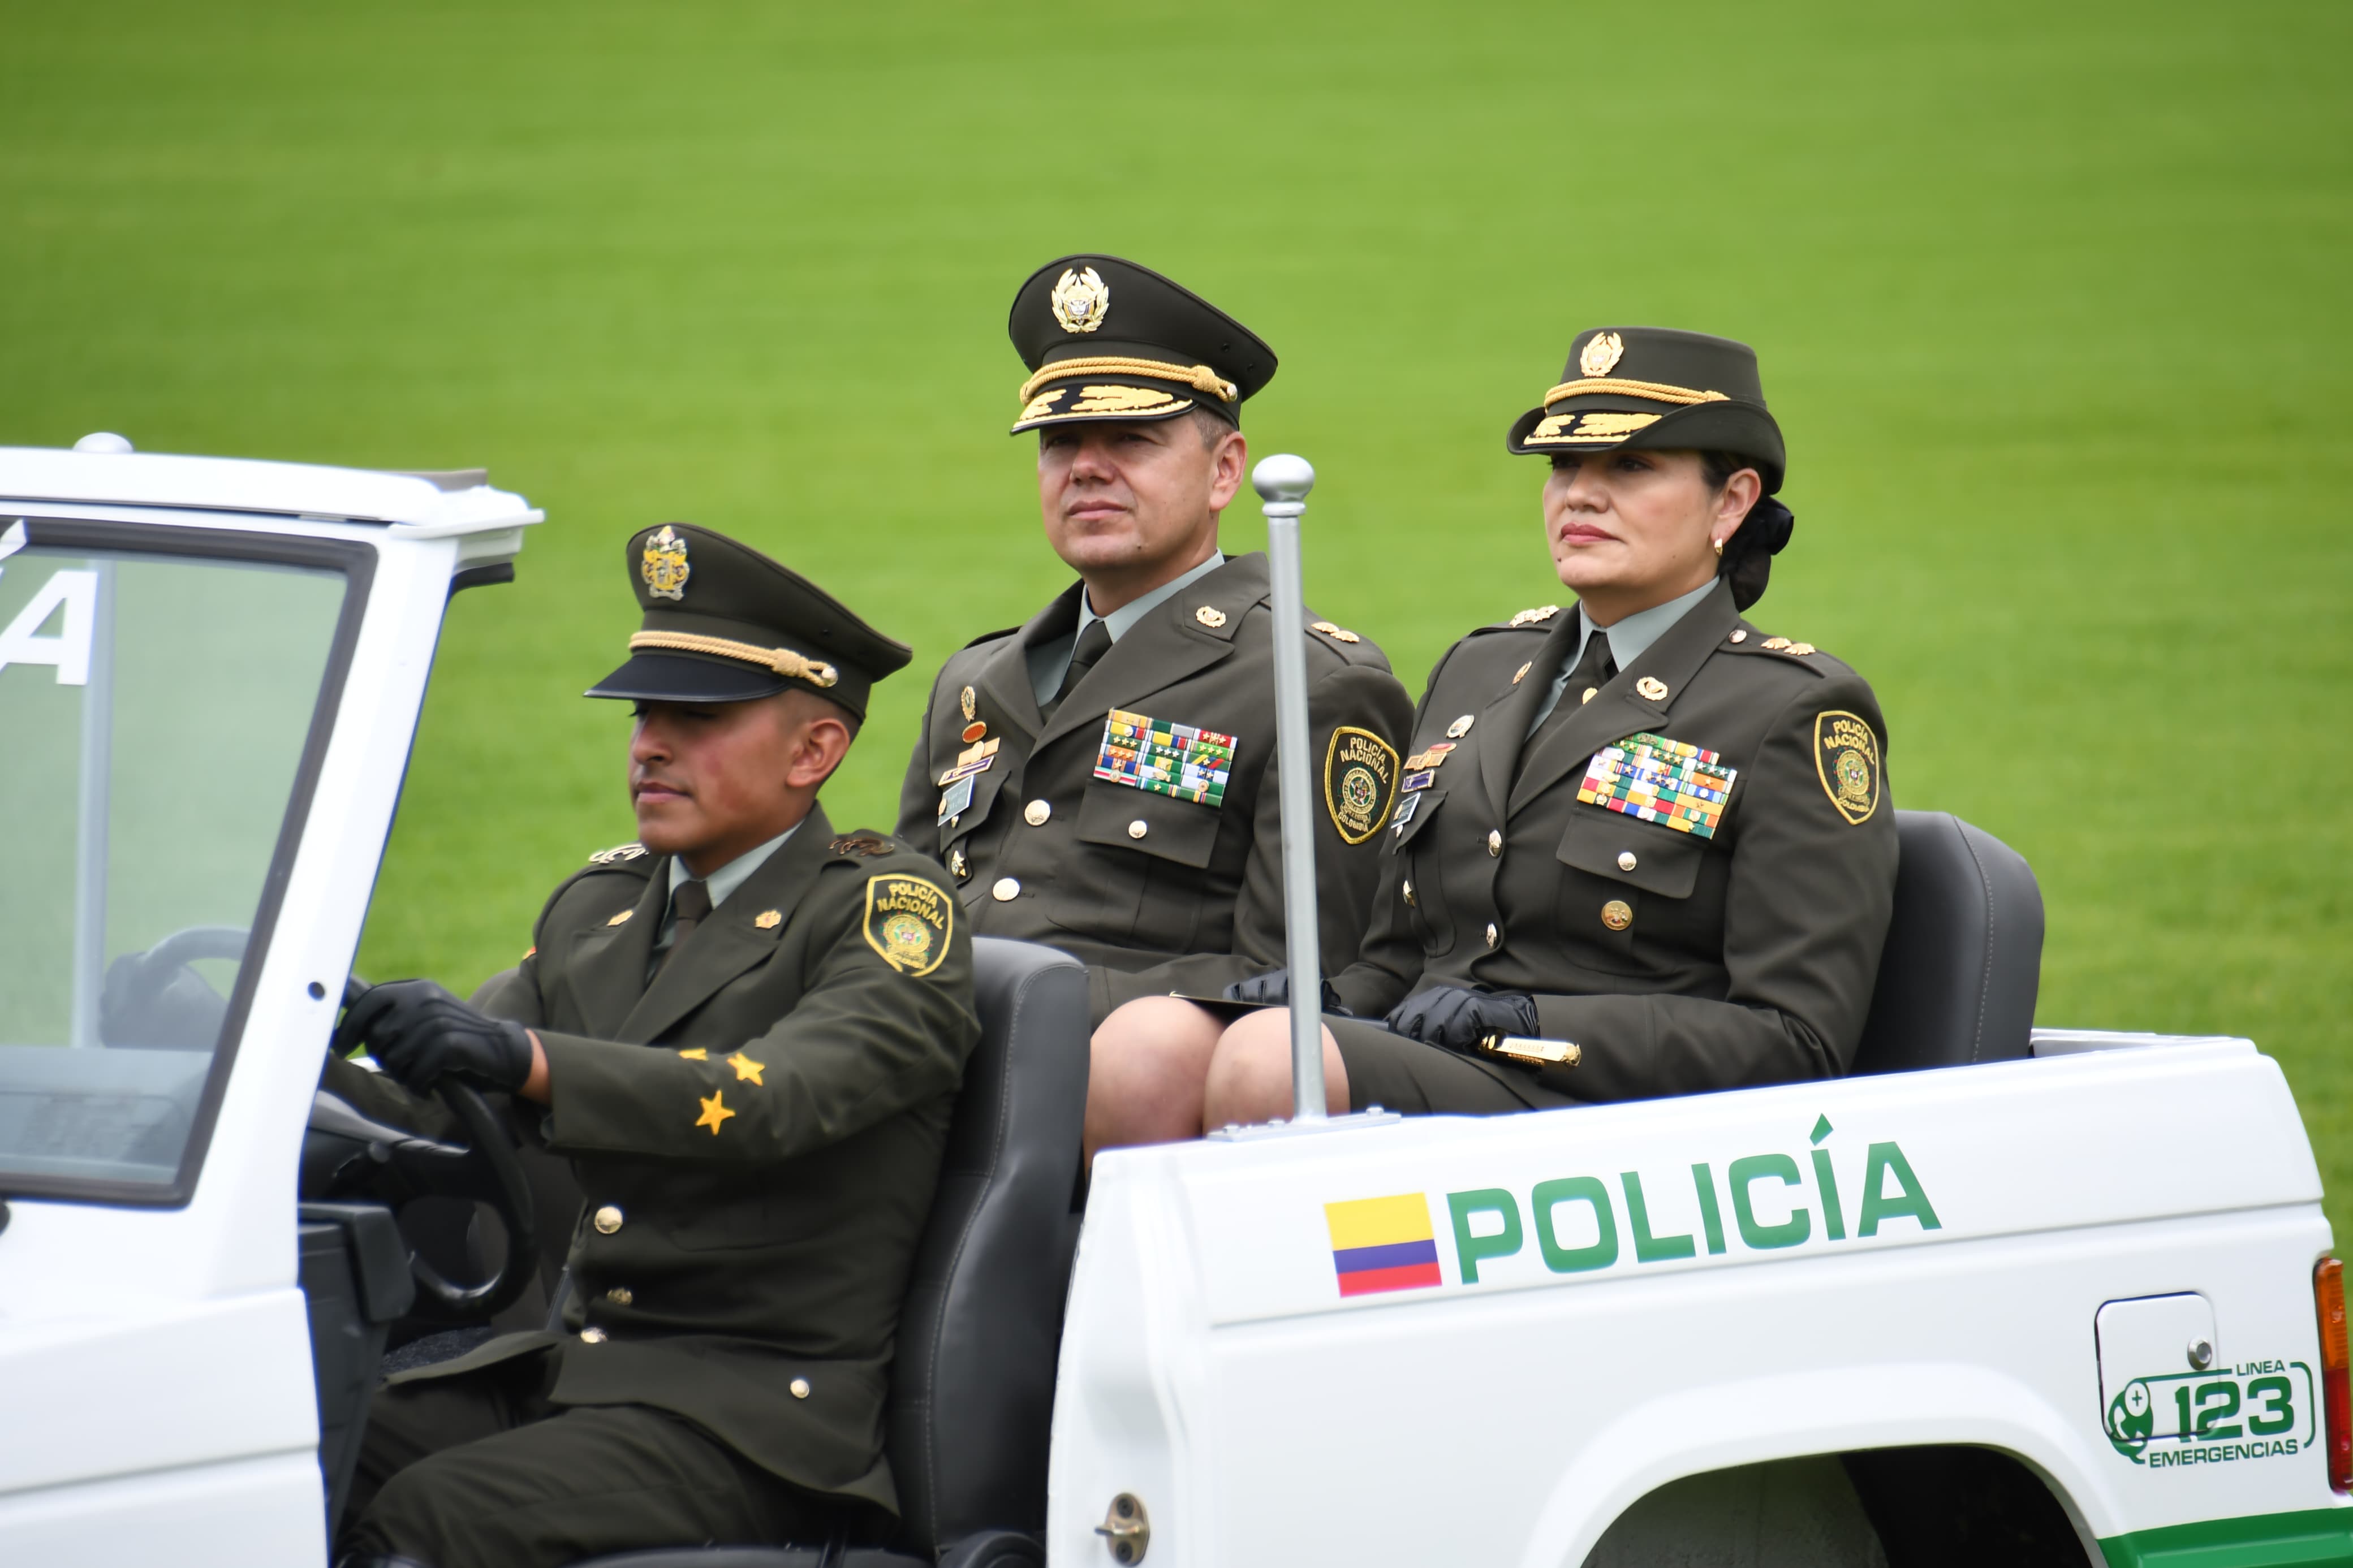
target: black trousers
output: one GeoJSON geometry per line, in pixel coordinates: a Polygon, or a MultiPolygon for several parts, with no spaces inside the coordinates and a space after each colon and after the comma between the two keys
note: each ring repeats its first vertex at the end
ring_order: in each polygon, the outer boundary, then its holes
{"type": "Polygon", "coordinates": [[[863,1513],[794,1487],[747,1461],[685,1418],[641,1405],[555,1407],[543,1396],[544,1357],[524,1356],[470,1376],[404,1384],[376,1392],[338,1548],[343,1554],[401,1556],[431,1568],[561,1568],[606,1552],[703,1544],[818,1544],[863,1522],[863,1513]]]}

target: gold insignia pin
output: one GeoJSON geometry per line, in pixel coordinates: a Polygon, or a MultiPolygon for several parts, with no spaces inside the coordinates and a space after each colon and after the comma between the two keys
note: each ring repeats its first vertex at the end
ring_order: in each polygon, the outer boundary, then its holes
{"type": "Polygon", "coordinates": [[[754,922],[756,928],[765,931],[773,930],[782,922],[782,916],[779,910],[771,909],[763,911],[754,917],[754,922]]]}
{"type": "Polygon", "coordinates": [[[626,909],[619,911],[607,920],[607,926],[618,926],[627,922],[632,916],[634,912],[633,909],[626,909]]]}
{"type": "Polygon", "coordinates": [[[644,857],[648,853],[639,843],[631,842],[596,852],[588,858],[592,864],[608,865],[625,862],[644,857]]]}
{"type": "Polygon", "coordinates": [[[1579,353],[1578,365],[1583,375],[1588,378],[1605,377],[1617,366],[1623,355],[1624,346],[1621,337],[1614,331],[1601,331],[1588,340],[1579,353]]]}
{"type": "Polygon", "coordinates": [[[1761,646],[1767,650],[1779,651],[1788,648],[1791,645],[1789,639],[1777,636],[1766,639],[1761,646]]]}
{"type": "Polygon", "coordinates": [[[1598,693],[1598,688],[1588,687],[1583,690],[1580,700],[1580,705],[1589,703],[1598,693]]]}
{"type": "Polygon", "coordinates": [[[1510,620],[1510,626],[1516,627],[1545,622],[1559,613],[1561,607],[1554,604],[1522,610],[1514,614],[1510,620]]]}
{"type": "Polygon", "coordinates": [[[641,556],[641,575],[651,597],[673,601],[682,600],[684,588],[691,574],[686,541],[667,523],[648,538],[641,556]]]}
{"type": "Polygon", "coordinates": [[[1066,269],[1050,292],[1050,304],[1056,321],[1069,333],[1092,333],[1097,330],[1108,314],[1109,289],[1095,268],[1066,269]]]}
{"type": "Polygon", "coordinates": [[[1468,732],[1475,722],[1474,715],[1464,714],[1458,717],[1448,725],[1444,732],[1451,739],[1458,739],[1468,732]]]}
{"type": "Polygon", "coordinates": [[[1666,684],[1654,677],[1645,676],[1636,681],[1636,689],[1641,696],[1653,702],[1666,700],[1670,689],[1666,684]]]}
{"type": "Polygon", "coordinates": [[[1319,621],[1311,624],[1311,629],[1326,636],[1336,641],[1350,644],[1356,644],[1361,641],[1360,636],[1352,631],[1342,628],[1328,621],[1319,621]]]}
{"type": "Polygon", "coordinates": [[[975,720],[965,727],[961,732],[961,739],[966,742],[976,742],[986,737],[987,726],[985,721],[975,720]]]}
{"type": "Polygon", "coordinates": [[[1629,928],[1634,920],[1630,907],[1622,900],[1611,900],[1603,906],[1600,918],[1607,928],[1614,931],[1620,931],[1629,928]]]}
{"type": "Polygon", "coordinates": [[[684,1059],[697,1061],[706,1061],[708,1058],[707,1047],[693,1047],[681,1050],[678,1054],[684,1059]]]}
{"type": "Polygon", "coordinates": [[[726,1063],[735,1070],[738,1081],[751,1081],[756,1086],[765,1087],[763,1076],[765,1064],[751,1058],[741,1050],[725,1058],[726,1063]]]}
{"type": "Polygon", "coordinates": [[[969,721],[976,717],[976,694],[974,688],[968,685],[962,689],[960,695],[960,708],[963,717],[969,721]]]}
{"type": "Polygon", "coordinates": [[[1210,605],[1202,605],[1195,610],[1195,617],[1202,626],[1212,628],[1223,627],[1229,618],[1224,613],[1210,605]]]}
{"type": "Polygon", "coordinates": [[[723,1105],[723,1091],[715,1091],[712,1096],[706,1098],[698,1097],[702,1112],[693,1125],[698,1128],[708,1127],[716,1138],[723,1121],[737,1115],[736,1111],[723,1105]]]}
{"type": "Polygon", "coordinates": [[[951,850],[947,867],[953,875],[960,879],[969,877],[969,866],[967,858],[962,847],[958,846],[951,850]]]}
{"type": "Polygon", "coordinates": [[[1789,645],[1787,650],[1791,656],[1799,657],[1810,655],[1817,651],[1813,644],[1803,642],[1798,642],[1789,645]]]}
{"type": "Polygon", "coordinates": [[[1516,685],[1520,683],[1532,668],[1533,661],[1529,661],[1523,664],[1515,672],[1512,679],[1512,684],[1516,685]]]}

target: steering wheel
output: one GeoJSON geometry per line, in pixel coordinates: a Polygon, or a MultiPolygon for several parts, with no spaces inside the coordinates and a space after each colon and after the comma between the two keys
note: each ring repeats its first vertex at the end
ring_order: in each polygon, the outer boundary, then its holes
{"type": "MultiPolygon", "coordinates": [[[[506,1233],[503,1255],[491,1277],[470,1287],[450,1281],[414,1247],[408,1258],[422,1314],[459,1323],[483,1321],[515,1302],[528,1288],[536,1266],[535,1213],[531,1189],[504,1124],[479,1090],[453,1078],[444,1078],[433,1092],[466,1130],[466,1144],[446,1143],[373,1121],[322,1088],[317,1093],[305,1137],[301,1186],[306,1196],[369,1198],[399,1210],[424,1197],[443,1197],[488,1204],[506,1233]]],[[[355,976],[345,984],[345,1007],[369,988],[355,976]]]]}
{"type": "Polygon", "coordinates": [[[227,1002],[187,965],[197,960],[242,962],[250,939],[247,929],[223,926],[194,926],[167,935],[143,952],[127,953],[116,959],[106,971],[100,1001],[100,1039],[108,1045],[185,1049],[211,1049],[227,1015],[227,1002]]]}

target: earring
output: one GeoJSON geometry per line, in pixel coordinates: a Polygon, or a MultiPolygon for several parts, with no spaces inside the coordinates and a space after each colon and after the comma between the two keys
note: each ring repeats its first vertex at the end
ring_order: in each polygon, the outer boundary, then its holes
{"type": "Polygon", "coordinates": [[[1724,542],[1720,538],[1713,541],[1714,552],[1716,558],[1722,558],[1724,552],[1724,542]]]}

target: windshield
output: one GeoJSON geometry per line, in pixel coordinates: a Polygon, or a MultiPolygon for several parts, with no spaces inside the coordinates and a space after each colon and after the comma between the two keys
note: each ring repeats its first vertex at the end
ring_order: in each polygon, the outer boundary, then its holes
{"type": "MultiPolygon", "coordinates": [[[[86,1184],[172,1186],[180,1172],[216,1058],[229,1041],[232,1005],[314,720],[347,592],[344,572],[270,561],[75,547],[49,542],[102,531],[36,521],[0,531],[0,812],[11,825],[11,873],[0,879],[0,1191],[73,1193],[86,1184]]],[[[166,541],[176,530],[138,531],[166,541]]]]}

